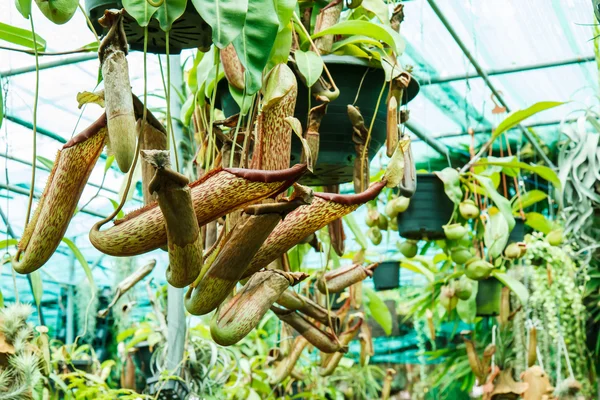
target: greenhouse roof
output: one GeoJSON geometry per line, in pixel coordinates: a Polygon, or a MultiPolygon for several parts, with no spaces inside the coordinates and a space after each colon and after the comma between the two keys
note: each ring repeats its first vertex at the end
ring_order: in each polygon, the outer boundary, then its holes
{"type": "MultiPolygon", "coordinates": [[[[558,140],[557,125],[562,117],[597,95],[598,71],[594,50],[594,17],[589,0],[475,1],[469,0],[441,1],[412,0],[405,2],[405,19],[400,30],[407,44],[402,63],[414,65],[413,73],[421,84],[421,92],[410,104],[409,130],[417,134],[413,151],[419,165],[427,169],[446,163],[445,158],[419,138],[429,137],[441,151],[444,147],[461,148],[469,144],[468,128],[473,128],[480,143],[506,114],[493,112],[503,101],[512,109],[520,109],[543,100],[572,101],[559,111],[544,111],[527,122],[546,143],[558,140]],[[495,98],[489,85],[479,75],[461,46],[471,55],[502,99],[495,98]],[[451,35],[449,28],[455,33],[458,41],[451,35]]],[[[6,101],[6,118],[1,129],[0,166],[4,171],[0,180],[0,209],[4,222],[0,224],[2,238],[20,237],[23,232],[32,167],[32,113],[34,101],[35,61],[31,55],[0,49],[0,74],[6,101]]],[[[35,194],[41,194],[49,172],[41,157],[52,160],[65,141],[96,119],[100,112],[99,106],[90,105],[78,110],[76,96],[78,92],[95,90],[98,79],[98,62],[94,53],[40,57],[40,95],[37,116],[37,151],[38,157],[35,194]]],[[[123,175],[112,167],[102,185],[105,159],[101,159],[93,172],[80,202],[85,208],[77,213],[70,224],[66,236],[74,241],[90,265],[98,285],[113,285],[114,269],[119,267],[112,257],[104,256],[92,247],[87,237],[90,226],[114,210],[111,200],[117,200],[123,184],[123,175]],[[99,196],[89,203],[101,186],[99,196]]],[[[86,277],[67,246],[63,244],[42,270],[47,319],[58,315],[57,307],[50,307],[64,286],[82,284],[86,277]]],[[[36,32],[46,40],[48,52],[76,49],[95,41],[93,34],[85,29],[86,19],[79,12],[68,25],[54,25],[43,17],[35,6],[33,13],[36,32]]],[[[150,108],[160,106],[163,87],[158,56],[148,56],[148,87],[150,108]]],[[[0,22],[29,29],[29,23],[16,10],[11,0],[0,3],[0,22]]],[[[129,61],[133,91],[140,96],[143,92],[142,53],[130,52],[129,61]]],[[[146,259],[158,258],[159,263],[153,274],[157,281],[163,282],[167,259],[166,253],[157,251],[142,257],[146,259]]],[[[10,268],[3,268],[0,288],[10,302],[13,291],[10,268]]],[[[32,301],[26,277],[17,276],[16,283],[21,300],[32,301]]],[[[125,210],[139,208],[141,194],[138,189],[125,210]]],[[[183,63],[191,53],[184,52],[180,58],[183,63]]]]}

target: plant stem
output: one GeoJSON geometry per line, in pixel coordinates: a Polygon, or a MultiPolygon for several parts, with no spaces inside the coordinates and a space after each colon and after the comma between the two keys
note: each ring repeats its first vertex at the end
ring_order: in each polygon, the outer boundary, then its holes
{"type": "Polygon", "coordinates": [[[173,142],[173,149],[176,167],[176,171],[180,172],[179,162],[178,158],[177,143],[174,134],[172,120],[170,105],[171,95],[171,80],[170,65],[169,42],[169,31],[165,32],[166,40],[166,53],[167,75],[167,86],[166,90],[167,104],[167,134],[173,142]]]}
{"type": "MultiPolygon", "coordinates": [[[[382,87],[376,104],[374,113],[370,123],[368,132],[367,137],[361,158],[361,176],[364,169],[364,164],[367,158],[367,154],[372,132],[381,100],[386,87],[387,82],[384,81],[384,83],[382,87]]],[[[361,186],[361,190],[363,191],[367,188],[361,186]]],[[[362,176],[361,179],[362,182],[362,176]]]]}
{"type": "Polygon", "coordinates": [[[88,25],[88,26],[94,35],[99,45],[100,41],[99,36],[94,27],[90,19],[87,14],[83,8],[80,3],[78,3],[78,7],[84,16],[88,25]]]}
{"type": "Polygon", "coordinates": [[[89,53],[94,51],[89,49],[81,48],[71,50],[56,52],[41,52],[37,51],[37,40],[36,42],[36,47],[34,50],[14,48],[6,46],[0,46],[0,50],[4,50],[18,52],[38,56],[56,56],[72,54],[81,53],[89,53]]]}
{"type": "Polygon", "coordinates": [[[39,93],[39,59],[37,51],[37,42],[33,20],[33,16],[30,14],[30,22],[34,44],[34,48],[36,69],[35,74],[36,72],[35,90],[34,97],[32,129],[33,135],[32,167],[30,189],[27,209],[25,221],[25,227],[29,222],[30,218],[35,186],[36,167],[37,157],[37,112],[39,93]]]}

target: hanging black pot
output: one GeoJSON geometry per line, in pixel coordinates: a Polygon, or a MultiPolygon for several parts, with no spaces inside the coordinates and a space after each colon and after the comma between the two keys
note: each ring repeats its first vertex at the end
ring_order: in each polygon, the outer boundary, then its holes
{"type": "MultiPolygon", "coordinates": [[[[197,48],[207,51],[212,43],[212,29],[197,12],[192,3],[188,1],[184,14],[173,22],[169,35],[169,54],[179,54],[182,49],[197,48]]],[[[102,35],[107,33],[103,27],[98,23],[98,19],[104,15],[104,11],[110,9],[123,9],[122,0],[85,0],[85,6],[86,12],[97,33],[102,35]]],[[[148,53],[166,54],[166,41],[165,33],[160,27],[157,18],[152,18],[148,26],[148,53]]],[[[124,20],[124,28],[128,42],[132,50],[143,51],[144,35],[144,29],[126,12],[124,20]]]]}
{"type": "MultiPolygon", "coordinates": [[[[356,156],[352,135],[353,129],[348,116],[347,107],[350,103],[359,108],[368,127],[373,116],[382,87],[385,82],[385,74],[381,68],[374,67],[365,60],[349,56],[324,55],[323,59],[340,92],[339,97],[328,104],[326,114],[322,119],[319,131],[319,150],[317,162],[312,173],[307,173],[299,180],[303,184],[314,186],[332,185],[351,182],[353,178],[353,167],[356,156]]],[[[386,102],[388,90],[386,86],[382,95],[371,135],[368,155],[370,161],[385,143],[386,137],[386,102]]],[[[307,87],[303,85],[301,79],[297,77],[298,83],[298,92],[294,116],[306,127],[309,108],[309,93],[307,87]]],[[[223,80],[219,87],[217,107],[218,105],[227,117],[239,112],[239,107],[231,95],[226,84],[223,80]]],[[[419,93],[419,83],[413,77],[403,95],[402,104],[406,104],[419,93]]],[[[300,162],[302,149],[300,141],[294,134],[292,141],[291,166],[300,162]]],[[[315,101],[311,98],[311,106],[315,106],[315,101]]]]}
{"type": "Polygon", "coordinates": [[[182,400],[186,399],[189,393],[189,390],[187,386],[183,381],[171,379],[168,380],[160,379],[160,375],[156,375],[147,379],[146,393],[152,396],[158,395],[158,400],[182,400]]]}
{"type": "Polygon", "coordinates": [[[373,272],[373,280],[375,288],[378,291],[388,290],[398,288],[400,285],[400,267],[399,262],[395,261],[386,261],[381,263],[373,272]]]}
{"type": "Polygon", "coordinates": [[[476,316],[497,316],[500,312],[502,292],[503,285],[500,281],[493,277],[490,277],[486,279],[478,281],[478,289],[476,297],[476,303],[477,309],[476,316]]]}
{"type": "Polygon", "coordinates": [[[398,214],[397,218],[399,235],[405,238],[415,240],[432,240],[445,239],[445,235],[442,227],[448,223],[454,211],[454,204],[446,195],[442,181],[435,174],[418,174],[417,179],[417,190],[410,200],[409,207],[403,212],[398,214]]]}
{"type": "Polygon", "coordinates": [[[507,241],[508,244],[512,243],[523,242],[524,241],[525,233],[525,222],[522,218],[518,217],[516,218],[515,219],[515,225],[509,235],[508,242],[507,241]]]}

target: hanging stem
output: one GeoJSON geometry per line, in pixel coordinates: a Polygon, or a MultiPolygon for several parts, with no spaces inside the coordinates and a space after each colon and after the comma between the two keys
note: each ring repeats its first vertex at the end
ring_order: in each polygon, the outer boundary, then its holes
{"type": "Polygon", "coordinates": [[[34,99],[32,128],[33,136],[32,166],[31,179],[29,196],[25,222],[25,227],[29,222],[34,194],[36,170],[37,154],[37,112],[39,93],[39,59],[37,47],[37,42],[33,20],[33,16],[30,14],[30,22],[34,44],[35,61],[36,69],[36,75],[34,99]]]}
{"type": "Polygon", "coordinates": [[[167,85],[165,93],[167,97],[167,137],[170,137],[173,143],[173,149],[176,167],[176,171],[179,172],[180,170],[178,156],[177,145],[175,137],[172,123],[172,119],[170,106],[171,94],[171,80],[170,65],[169,42],[169,31],[165,32],[166,42],[166,53],[167,75],[167,85]]]}
{"type": "MultiPolygon", "coordinates": [[[[387,82],[384,81],[376,104],[374,113],[370,123],[368,132],[367,137],[361,158],[361,171],[364,171],[365,164],[367,157],[371,136],[375,121],[382,97],[386,87],[387,82]]],[[[361,182],[361,186],[365,184],[368,186],[368,182],[361,182]]],[[[366,190],[366,187],[361,187],[361,191],[366,190]]]]}
{"type": "Polygon", "coordinates": [[[80,3],[78,3],[78,7],[80,11],[81,11],[85,18],[88,26],[94,35],[99,45],[100,41],[100,40],[98,35],[92,23],[87,14],[83,8],[80,3]]]}

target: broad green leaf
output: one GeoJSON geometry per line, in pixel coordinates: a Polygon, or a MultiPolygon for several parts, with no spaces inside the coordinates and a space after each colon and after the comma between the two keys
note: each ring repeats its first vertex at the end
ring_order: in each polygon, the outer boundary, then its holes
{"type": "Polygon", "coordinates": [[[246,95],[254,95],[262,86],[262,77],[263,71],[267,63],[279,29],[279,20],[275,11],[275,7],[272,0],[255,0],[248,3],[248,10],[244,27],[241,33],[234,39],[233,44],[241,63],[246,69],[245,73],[246,95]]]}
{"type": "Polygon", "coordinates": [[[389,15],[388,6],[383,0],[362,0],[361,7],[371,12],[378,18],[379,22],[385,25],[390,25],[389,19],[389,15]]]}
{"type": "Polygon", "coordinates": [[[509,231],[513,229],[515,222],[514,218],[512,214],[512,208],[509,200],[504,197],[498,193],[491,179],[486,177],[475,174],[472,174],[473,178],[475,178],[479,183],[485,191],[487,195],[493,202],[503,215],[507,222],[508,223],[509,231]]]}
{"type": "Polygon", "coordinates": [[[353,214],[349,214],[345,216],[344,215],[343,220],[349,228],[353,234],[356,241],[362,249],[367,249],[368,245],[367,240],[361,228],[356,221],[353,214]]]}
{"type": "Polygon", "coordinates": [[[541,232],[545,234],[549,233],[553,228],[552,224],[546,217],[539,213],[535,212],[526,213],[526,217],[525,224],[530,227],[537,231],[541,232]]]}
{"type": "Polygon", "coordinates": [[[542,191],[538,190],[532,190],[527,192],[526,192],[519,195],[515,195],[512,202],[513,213],[518,213],[522,207],[524,209],[545,199],[548,197],[546,193],[542,191]]]}
{"type": "Polygon", "coordinates": [[[502,214],[493,206],[489,211],[489,217],[485,225],[484,238],[484,242],[488,251],[488,255],[494,259],[501,255],[507,245],[509,233],[508,223],[502,214]]]}
{"type": "Polygon", "coordinates": [[[390,335],[392,330],[392,317],[390,312],[387,306],[384,302],[373,289],[367,287],[363,287],[363,292],[366,296],[368,300],[367,304],[370,314],[373,318],[383,329],[386,335],[390,335]]]}
{"type": "Polygon", "coordinates": [[[29,274],[31,281],[32,289],[34,300],[37,306],[40,306],[42,297],[43,295],[43,285],[39,270],[37,270],[29,274]]]}
{"type": "Polygon", "coordinates": [[[381,41],[386,44],[394,50],[397,56],[400,56],[404,51],[405,43],[399,34],[389,27],[368,21],[358,20],[352,20],[348,21],[343,21],[336,24],[329,28],[312,35],[312,39],[328,35],[346,35],[351,36],[358,33],[365,36],[381,41]]]}
{"type": "Polygon", "coordinates": [[[197,50],[194,59],[193,64],[191,68],[188,72],[187,79],[187,83],[192,93],[196,93],[198,89],[197,73],[197,69],[200,62],[203,58],[205,54],[199,50],[197,50]]]}
{"type": "Polygon", "coordinates": [[[254,95],[244,95],[243,90],[238,89],[230,84],[228,84],[230,93],[240,108],[240,114],[243,116],[247,114],[254,100],[254,95]]]}
{"type": "Polygon", "coordinates": [[[492,271],[492,275],[501,282],[513,292],[516,294],[522,304],[526,306],[528,299],[529,295],[526,287],[519,281],[515,279],[504,273],[495,270],[492,271]]]}
{"type": "Polygon", "coordinates": [[[475,322],[477,308],[476,299],[478,285],[477,281],[474,281],[473,286],[473,290],[469,299],[465,300],[458,300],[456,309],[459,316],[462,321],[466,323],[470,324],[475,322]]]}
{"type": "Polygon", "coordinates": [[[92,293],[96,293],[97,288],[93,277],[92,272],[87,261],[77,246],[69,239],[63,236],[62,241],[69,247],[84,270],[85,273],[89,282],[92,293]]]}
{"type": "Polygon", "coordinates": [[[323,61],[320,56],[315,53],[311,51],[304,52],[300,50],[295,50],[295,58],[300,74],[305,78],[307,86],[310,87],[314,85],[320,77],[322,73],[323,69],[323,61]]]}
{"type": "Polygon", "coordinates": [[[290,24],[294,10],[297,4],[297,0],[274,0],[275,7],[278,17],[280,23],[279,27],[279,31],[281,31],[290,24]]]}
{"type": "Polygon", "coordinates": [[[38,156],[35,158],[47,168],[47,169],[52,170],[54,165],[54,162],[49,159],[42,156],[38,156]]]}
{"type": "MultiPolygon", "coordinates": [[[[28,30],[20,28],[5,24],[0,22],[0,39],[20,46],[26,47],[30,49],[34,49],[35,44],[32,36],[32,32],[28,30]]],[[[44,51],[46,48],[46,41],[36,33],[37,51],[44,51]]]]}
{"type": "Polygon", "coordinates": [[[154,16],[159,22],[161,29],[166,32],[170,31],[172,26],[173,22],[183,15],[187,4],[187,0],[164,0],[163,4],[158,8],[154,16]]]}
{"type": "Polygon", "coordinates": [[[377,47],[381,49],[384,48],[380,41],[371,38],[366,36],[358,35],[354,35],[344,39],[334,42],[332,48],[332,53],[343,47],[351,44],[356,45],[365,44],[369,46],[373,46],[377,47]]]}
{"type": "Polygon", "coordinates": [[[428,281],[433,282],[435,278],[434,273],[430,270],[424,266],[419,264],[414,264],[410,262],[406,261],[402,261],[401,263],[400,261],[400,267],[422,275],[426,277],[428,281]]]}
{"type": "Polygon", "coordinates": [[[31,14],[31,8],[32,0],[15,0],[15,5],[20,14],[26,19],[29,19],[31,14]]]}
{"type": "Polygon", "coordinates": [[[212,39],[214,44],[221,49],[230,44],[241,32],[244,26],[248,9],[248,0],[192,0],[192,3],[200,15],[212,29],[212,39]]]}
{"type": "Polygon", "coordinates": [[[488,159],[483,159],[477,162],[478,165],[494,165],[501,166],[505,168],[510,168],[523,169],[534,173],[553,184],[559,191],[562,186],[558,177],[555,171],[548,167],[531,164],[523,162],[513,161],[509,161],[510,159],[505,161],[500,158],[495,158],[494,160],[488,159]]]}
{"type": "Polygon", "coordinates": [[[187,99],[181,107],[180,115],[180,119],[186,127],[190,125],[191,118],[194,110],[194,102],[195,96],[191,95],[187,99]]]}
{"type": "Polygon", "coordinates": [[[104,173],[105,175],[110,168],[114,161],[114,155],[109,155],[106,159],[104,167],[104,173]]]}
{"type": "MultiPolygon", "coordinates": [[[[122,2],[123,6],[129,15],[131,15],[142,28],[148,25],[152,17],[156,12],[159,9],[150,5],[147,0],[123,0],[122,2]]],[[[165,0],[166,3],[169,0],[165,0]]]]}
{"type": "Polygon", "coordinates": [[[89,51],[90,52],[97,52],[99,48],[99,42],[95,41],[81,47],[80,49],[89,51]]]}
{"type": "Polygon", "coordinates": [[[491,140],[495,140],[499,135],[518,125],[522,121],[542,111],[562,105],[565,102],[546,101],[539,102],[523,110],[518,110],[511,113],[498,125],[493,134],[491,140]]]}
{"type": "Polygon", "coordinates": [[[292,43],[292,31],[293,27],[292,22],[290,22],[280,30],[277,35],[275,41],[274,45],[271,51],[267,65],[268,70],[272,69],[275,65],[283,63],[287,63],[292,43]]]}
{"type": "Polygon", "coordinates": [[[444,189],[446,194],[451,201],[457,205],[461,202],[463,194],[460,185],[460,175],[458,171],[452,168],[449,167],[434,173],[444,184],[444,189]]]}

